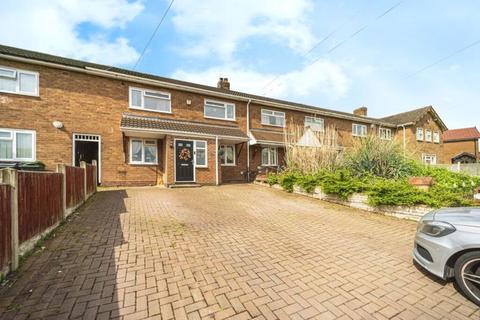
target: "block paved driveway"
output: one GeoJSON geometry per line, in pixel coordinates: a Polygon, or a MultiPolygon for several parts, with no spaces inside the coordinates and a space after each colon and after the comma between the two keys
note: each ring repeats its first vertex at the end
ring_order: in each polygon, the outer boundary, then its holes
{"type": "Polygon", "coordinates": [[[409,319],[480,319],[480,310],[457,292],[451,283],[435,282],[412,265],[411,252],[415,223],[363,212],[263,187],[250,185],[229,185],[194,189],[143,188],[101,191],[51,239],[44,244],[45,248],[27,259],[17,276],[0,293],[0,319],[72,318],[97,319],[119,318],[124,319],[197,319],[201,318],[230,319],[384,319],[388,318],[409,319]]]}

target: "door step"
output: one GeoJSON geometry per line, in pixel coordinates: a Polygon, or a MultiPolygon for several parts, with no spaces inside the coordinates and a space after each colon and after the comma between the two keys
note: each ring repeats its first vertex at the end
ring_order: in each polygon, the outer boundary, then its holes
{"type": "Polygon", "coordinates": [[[201,185],[200,184],[192,183],[176,183],[178,184],[173,184],[168,187],[173,188],[194,188],[201,187],[201,185]]]}

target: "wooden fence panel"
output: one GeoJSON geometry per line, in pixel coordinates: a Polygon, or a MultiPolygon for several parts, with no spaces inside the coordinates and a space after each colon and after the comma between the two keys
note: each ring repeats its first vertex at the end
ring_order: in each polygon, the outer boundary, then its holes
{"type": "Polygon", "coordinates": [[[86,183],[87,187],[87,193],[88,195],[92,194],[95,190],[95,181],[96,167],[92,165],[88,164],[86,164],[86,175],[87,179],[86,183]]]}
{"type": "Polygon", "coordinates": [[[0,270],[1,270],[9,265],[11,260],[11,199],[11,190],[9,185],[0,184],[0,270]]]}
{"type": "Polygon", "coordinates": [[[18,212],[19,234],[19,240],[20,244],[36,235],[41,233],[58,222],[63,219],[62,174],[60,173],[18,171],[18,212]]]}
{"type": "Polygon", "coordinates": [[[85,176],[83,168],[68,166],[65,167],[66,187],[66,207],[71,208],[76,206],[83,202],[85,197],[85,187],[84,182],[85,176]]]}

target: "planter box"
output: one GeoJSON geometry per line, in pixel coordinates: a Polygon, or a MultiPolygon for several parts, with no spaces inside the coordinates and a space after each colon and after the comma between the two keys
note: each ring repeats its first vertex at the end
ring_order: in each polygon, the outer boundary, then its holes
{"type": "Polygon", "coordinates": [[[433,185],[434,181],[432,177],[412,177],[408,179],[408,183],[423,191],[428,191],[432,185],[433,185]]]}

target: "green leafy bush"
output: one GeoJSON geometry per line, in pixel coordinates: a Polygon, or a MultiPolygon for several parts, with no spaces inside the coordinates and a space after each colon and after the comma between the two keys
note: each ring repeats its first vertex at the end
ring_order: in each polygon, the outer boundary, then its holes
{"type": "Polygon", "coordinates": [[[282,187],[282,188],[288,192],[293,192],[294,185],[296,184],[298,177],[299,179],[300,174],[294,171],[289,171],[287,170],[281,174],[278,180],[278,181],[282,187]]]}
{"type": "Polygon", "coordinates": [[[278,175],[275,173],[268,173],[267,176],[266,182],[271,186],[277,184],[278,184],[278,175]]]}
{"type": "Polygon", "coordinates": [[[364,190],[364,184],[363,180],[356,177],[347,169],[343,169],[332,172],[324,172],[319,175],[319,184],[322,189],[322,191],[328,194],[334,194],[338,195],[341,199],[347,199],[352,193],[360,192],[364,190]]]}

